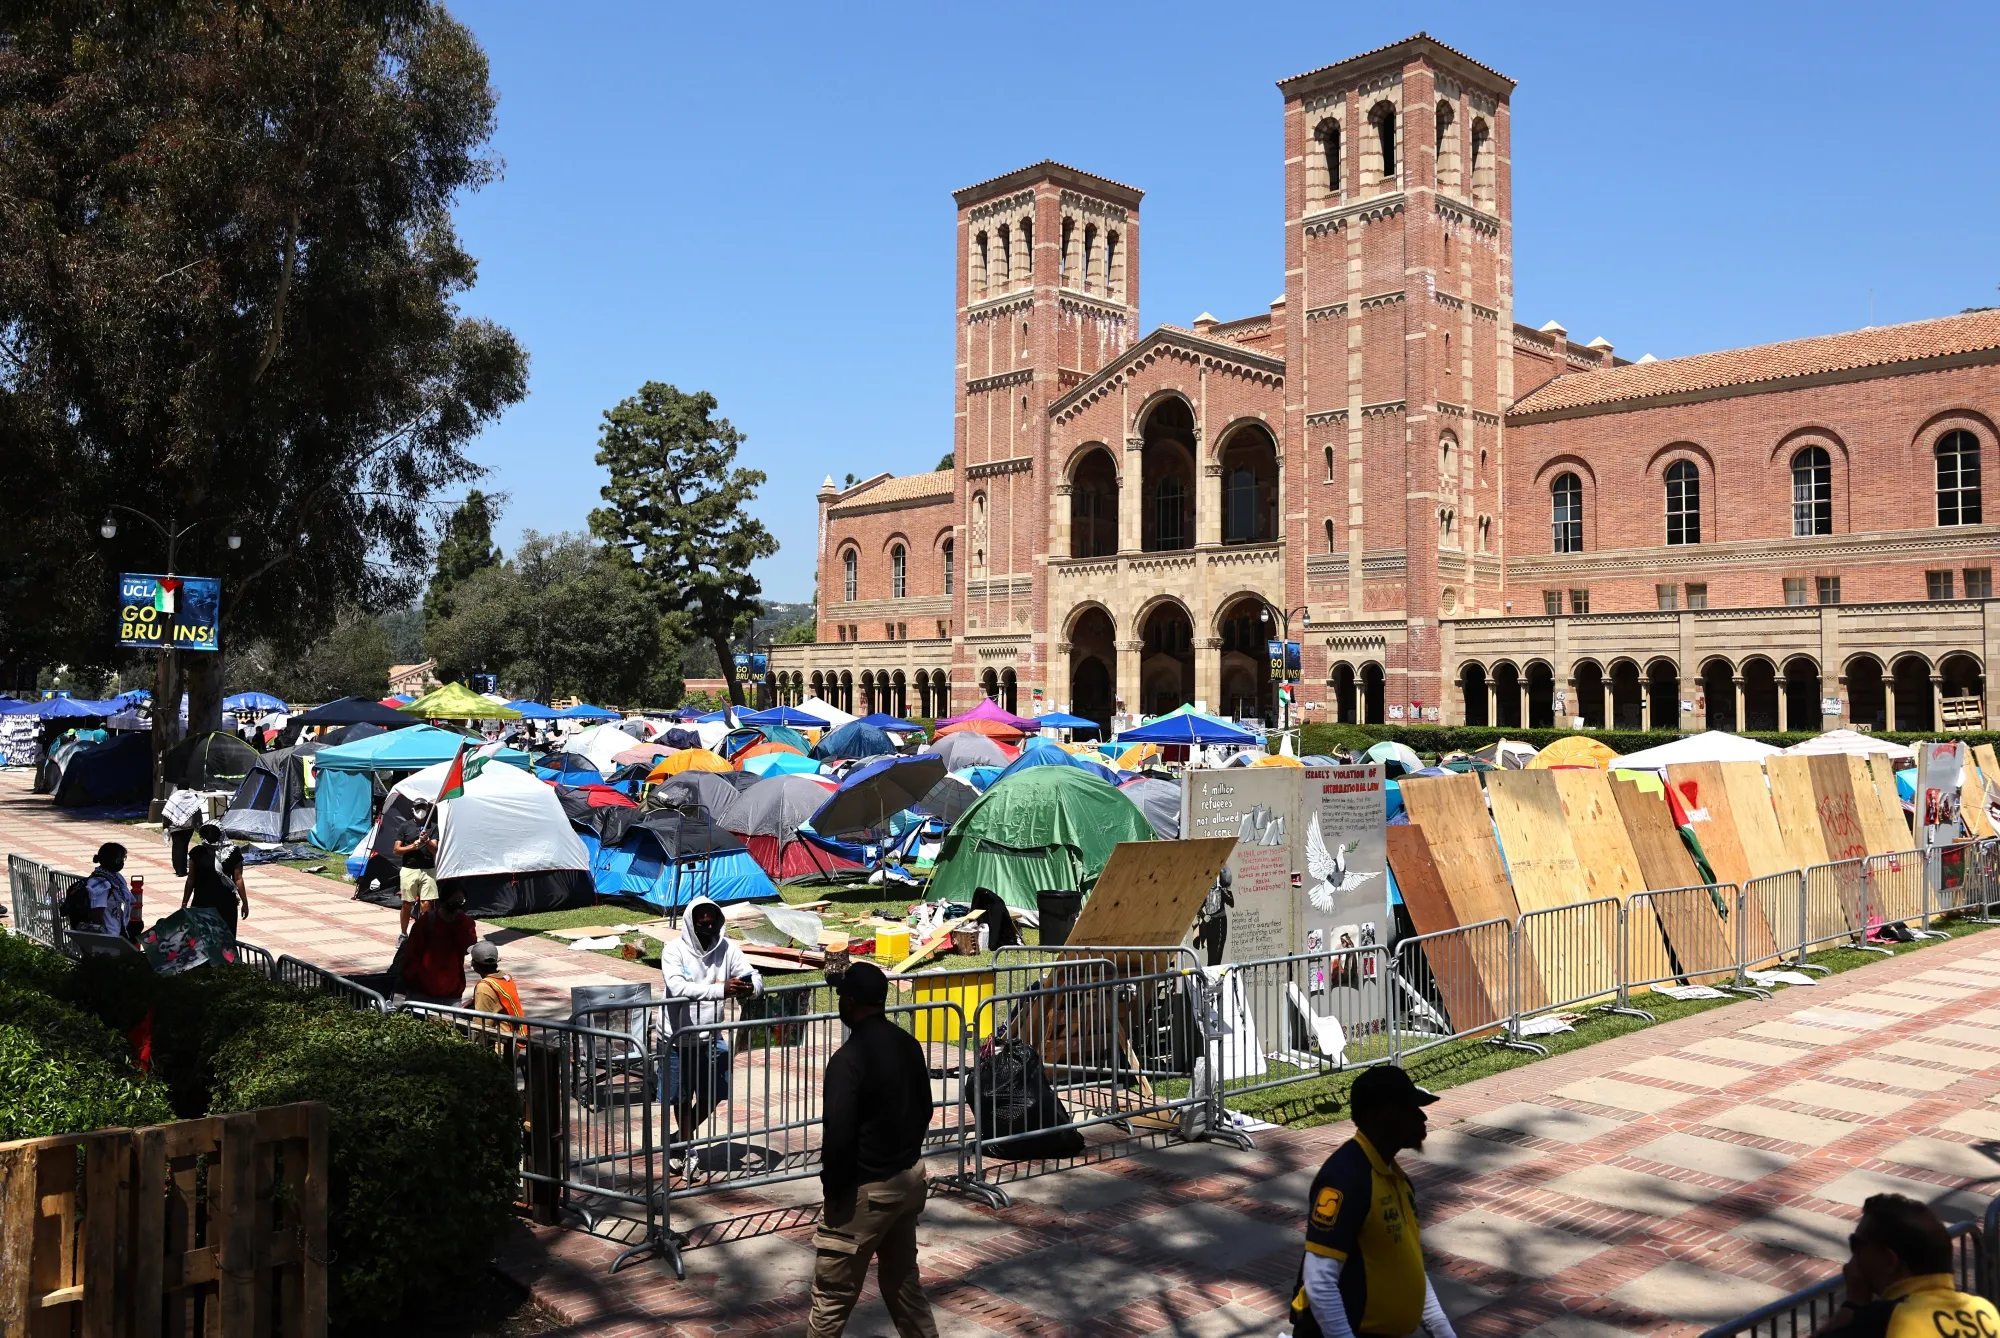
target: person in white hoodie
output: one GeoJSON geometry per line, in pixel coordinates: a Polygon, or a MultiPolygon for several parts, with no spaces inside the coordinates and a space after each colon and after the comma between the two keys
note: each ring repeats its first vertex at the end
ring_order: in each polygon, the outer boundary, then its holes
{"type": "Polygon", "coordinates": [[[725,1021],[725,1000],[762,996],[763,979],[724,932],[725,918],[721,908],[707,897],[697,897],[689,904],[678,939],[664,946],[661,959],[669,1034],[663,1041],[660,1103],[675,1110],[678,1137],[670,1158],[683,1157],[696,1132],[718,1105],[730,1099],[730,1052],[726,1036],[711,1029],[725,1021]]]}

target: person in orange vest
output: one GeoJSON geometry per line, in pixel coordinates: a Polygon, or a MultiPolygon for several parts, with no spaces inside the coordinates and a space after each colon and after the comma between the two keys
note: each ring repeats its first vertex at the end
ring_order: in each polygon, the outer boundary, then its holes
{"type": "Polygon", "coordinates": [[[474,943],[469,952],[469,960],[479,978],[475,985],[470,1004],[472,1011],[526,1018],[514,979],[499,969],[499,954],[497,946],[488,939],[474,943]]]}

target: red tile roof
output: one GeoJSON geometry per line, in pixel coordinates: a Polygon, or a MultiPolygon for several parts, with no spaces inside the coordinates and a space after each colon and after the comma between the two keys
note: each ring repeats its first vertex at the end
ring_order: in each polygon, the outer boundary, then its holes
{"type": "Polygon", "coordinates": [[[896,503],[926,499],[949,498],[953,492],[956,476],[954,470],[941,470],[907,476],[891,477],[872,485],[863,485],[858,491],[840,498],[835,507],[896,503]]]}
{"type": "Polygon", "coordinates": [[[1531,392],[1514,406],[1513,415],[1529,415],[1688,394],[2000,349],[2000,309],[1670,359],[1627,364],[1605,371],[1564,374],[1531,392]]]}

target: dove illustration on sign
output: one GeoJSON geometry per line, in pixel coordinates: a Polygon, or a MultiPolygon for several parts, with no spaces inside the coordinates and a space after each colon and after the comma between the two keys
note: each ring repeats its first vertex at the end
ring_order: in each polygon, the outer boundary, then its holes
{"type": "Polygon", "coordinates": [[[1319,817],[1315,816],[1308,829],[1307,852],[1308,871],[1314,882],[1308,892],[1308,900],[1320,912],[1332,912],[1337,895],[1356,891],[1380,871],[1352,872],[1346,868],[1346,857],[1359,848],[1359,841],[1342,844],[1337,837],[1330,848],[1324,834],[1319,817]]]}

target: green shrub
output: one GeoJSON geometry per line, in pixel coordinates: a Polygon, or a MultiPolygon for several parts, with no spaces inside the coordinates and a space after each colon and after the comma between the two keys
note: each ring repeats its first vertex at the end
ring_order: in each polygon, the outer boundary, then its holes
{"type": "Polygon", "coordinates": [[[158,1124],[173,1117],[164,1088],[139,1074],[132,1065],[126,1040],[96,1019],[44,993],[0,985],[0,1141],[87,1131],[107,1127],[158,1124]]]}
{"type": "Polygon", "coordinates": [[[46,994],[58,994],[71,973],[72,965],[68,958],[23,934],[0,931],[0,989],[30,990],[46,994]]]}
{"type": "Polygon", "coordinates": [[[348,1330],[376,1327],[443,1287],[478,1277],[510,1213],[517,1182],[521,1129],[512,1076],[491,1052],[444,1026],[417,1017],[289,1006],[270,1009],[263,1024],[237,1033],[216,1053],[216,1113],[308,1100],[326,1101],[331,1111],[332,1153],[330,1215],[338,1263],[331,1271],[330,1312],[337,1327],[348,1330]]]}

